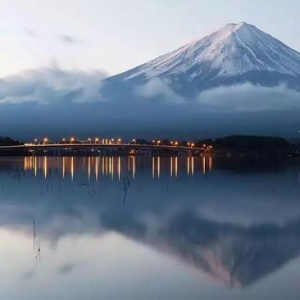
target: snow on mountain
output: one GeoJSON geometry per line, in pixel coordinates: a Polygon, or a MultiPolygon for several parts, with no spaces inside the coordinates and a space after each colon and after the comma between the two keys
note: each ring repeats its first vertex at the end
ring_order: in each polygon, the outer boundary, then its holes
{"type": "Polygon", "coordinates": [[[190,43],[174,51],[161,56],[147,63],[128,71],[110,78],[106,82],[120,85],[120,80],[123,85],[133,86],[142,85],[153,79],[158,78],[163,80],[178,93],[185,96],[192,94],[191,91],[197,92],[219,86],[226,85],[230,85],[249,82],[263,86],[273,87],[283,83],[294,89],[300,89],[300,53],[290,48],[275,38],[252,25],[243,22],[236,24],[229,24],[217,31],[199,40],[190,43]]]}
{"type": "Polygon", "coordinates": [[[149,78],[160,76],[167,76],[172,74],[187,73],[189,78],[194,78],[202,74],[201,64],[209,64],[212,70],[218,71],[217,75],[226,76],[241,74],[251,71],[270,71],[293,75],[300,75],[300,54],[288,47],[278,40],[258,29],[254,26],[246,23],[240,23],[238,24],[228,24],[223,28],[195,42],[193,42],[174,51],[151,61],[142,66],[138,71],[125,78],[126,81],[142,74],[149,78]],[[192,72],[188,72],[198,66],[198,68],[192,72]]]}

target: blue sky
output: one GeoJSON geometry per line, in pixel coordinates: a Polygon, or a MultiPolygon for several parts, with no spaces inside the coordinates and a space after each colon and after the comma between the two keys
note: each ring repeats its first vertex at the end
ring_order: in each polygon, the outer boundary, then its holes
{"type": "Polygon", "coordinates": [[[126,0],[0,0],[0,59],[1,63],[0,76],[4,76],[28,69],[39,68],[55,64],[67,69],[79,69],[83,70],[98,69],[114,74],[138,65],[180,46],[228,23],[245,21],[254,25],[278,38],[296,50],[300,51],[300,33],[299,18],[300,4],[299,0],[126,0]]]}

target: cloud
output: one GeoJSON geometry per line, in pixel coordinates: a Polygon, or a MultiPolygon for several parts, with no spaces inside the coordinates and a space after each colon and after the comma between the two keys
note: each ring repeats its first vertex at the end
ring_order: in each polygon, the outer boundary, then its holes
{"type": "Polygon", "coordinates": [[[99,71],[92,71],[88,72],[80,71],[69,71],[63,70],[56,66],[34,70],[27,71],[11,76],[0,79],[0,104],[8,103],[12,104],[17,103],[35,102],[40,104],[61,103],[65,102],[80,103],[85,103],[100,102],[104,100],[99,90],[101,85],[100,80],[106,77],[106,73],[99,71]]]}
{"type": "Polygon", "coordinates": [[[10,36],[15,36],[19,38],[23,36],[31,38],[40,38],[41,36],[39,32],[28,27],[7,27],[3,28],[0,28],[0,34],[10,36]]]}
{"type": "MultiPolygon", "coordinates": [[[[264,87],[248,83],[230,86],[224,86],[204,91],[198,94],[198,96],[192,101],[195,109],[208,110],[245,112],[270,111],[287,109],[291,110],[296,109],[300,109],[300,92],[290,89],[284,84],[274,87],[264,87]]],[[[151,99],[162,99],[167,103],[186,103],[190,100],[177,94],[166,81],[156,78],[143,85],[135,88],[135,95],[142,98],[151,99]]]]}
{"type": "Polygon", "coordinates": [[[62,34],[64,35],[59,35],[58,38],[59,41],[66,44],[82,44],[82,41],[78,39],[77,38],[70,35],[68,35],[62,34]]]}
{"type": "Polygon", "coordinates": [[[47,133],[57,138],[71,133],[79,135],[121,135],[125,137],[139,136],[147,138],[159,137],[194,138],[216,137],[232,134],[259,134],[293,136],[300,126],[300,93],[290,90],[283,86],[272,88],[266,88],[247,84],[229,87],[222,87],[200,93],[196,99],[185,99],[172,90],[166,82],[158,79],[149,82],[136,88],[119,86],[114,82],[110,85],[100,80],[106,77],[106,73],[99,71],[86,72],[82,71],[64,71],[54,64],[50,67],[21,73],[16,75],[0,79],[0,126],[2,135],[14,136],[21,139],[29,135],[33,137],[47,133]]]}
{"type": "Polygon", "coordinates": [[[61,266],[57,269],[57,273],[62,274],[60,275],[65,275],[70,273],[72,272],[82,264],[80,263],[71,263],[69,264],[65,264],[61,266]]]}
{"type": "Polygon", "coordinates": [[[27,36],[35,38],[40,38],[40,34],[36,31],[26,27],[25,28],[24,26],[23,31],[27,36]]]}
{"type": "Polygon", "coordinates": [[[221,87],[206,91],[199,94],[196,100],[197,103],[207,109],[214,110],[235,111],[237,112],[250,111],[254,112],[259,111],[277,111],[287,109],[291,110],[296,109],[300,109],[300,93],[294,90],[288,89],[284,84],[276,87],[267,87],[255,86],[249,83],[245,84],[228,87],[221,87]]]}
{"type": "Polygon", "coordinates": [[[21,38],[33,39],[47,45],[48,42],[51,41],[51,43],[58,43],[66,45],[79,45],[84,43],[83,40],[75,36],[67,34],[47,33],[42,33],[37,30],[27,27],[8,27],[4,28],[0,28],[0,34],[12,37],[19,39],[21,38]]]}
{"type": "Polygon", "coordinates": [[[169,102],[178,103],[183,102],[184,98],[175,93],[171,87],[169,86],[167,82],[162,80],[158,78],[154,78],[145,84],[140,86],[135,89],[135,94],[140,97],[149,98],[154,98],[158,97],[169,102]]]}
{"type": "Polygon", "coordinates": [[[239,112],[255,112],[289,110],[300,110],[300,92],[295,90],[290,89],[284,84],[274,87],[264,87],[247,83],[239,85],[228,86],[224,86],[204,91],[198,94],[198,96],[192,101],[176,93],[166,81],[156,78],[143,85],[136,87],[134,91],[136,96],[142,99],[147,99],[151,100],[158,99],[162,100],[166,103],[170,104],[179,103],[188,104],[193,104],[194,109],[198,111],[203,111],[207,110],[221,112],[219,111],[228,112],[232,111],[239,112]]]}
{"type": "Polygon", "coordinates": [[[31,270],[23,274],[22,275],[22,279],[26,281],[32,279],[35,275],[35,270],[31,270]]]}

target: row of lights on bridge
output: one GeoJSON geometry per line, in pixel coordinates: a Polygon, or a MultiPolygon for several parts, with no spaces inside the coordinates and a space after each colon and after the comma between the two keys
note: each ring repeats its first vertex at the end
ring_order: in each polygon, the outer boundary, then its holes
{"type": "MultiPolygon", "coordinates": [[[[98,144],[100,142],[100,138],[97,138],[93,139],[89,138],[86,140],[90,143],[95,142],[95,144],[98,144]]],[[[75,143],[76,141],[77,140],[73,137],[68,140],[64,138],[61,141],[64,143],[70,142],[71,143],[75,143]]],[[[114,144],[112,143],[118,142],[116,143],[121,144],[122,142],[122,138],[121,140],[120,138],[116,140],[114,139],[107,140],[108,142],[114,144]]],[[[152,140],[152,144],[155,145],[162,145],[162,142],[159,140],[152,140]]],[[[171,146],[179,146],[179,142],[175,141],[176,142],[172,141],[170,142],[171,146]]],[[[195,147],[195,143],[193,143],[189,142],[188,144],[187,142],[187,146],[192,148],[195,147]]],[[[49,138],[45,138],[42,140],[43,144],[47,144],[49,142],[49,138]]],[[[33,140],[36,144],[40,142],[38,139],[33,140]]],[[[132,142],[134,144],[136,143],[136,139],[133,139],[132,142]]]]}
{"type": "MultiPolygon", "coordinates": [[[[104,143],[111,144],[120,144],[122,143],[122,139],[121,138],[117,139],[112,139],[103,139],[104,143]]],[[[62,143],[74,143],[76,142],[76,138],[72,137],[69,139],[64,138],[60,141],[62,141],[62,143]]],[[[95,144],[101,143],[100,142],[100,138],[97,137],[93,139],[92,138],[88,138],[87,142],[90,143],[95,142],[95,144]]],[[[161,140],[152,140],[152,144],[158,146],[163,144],[161,140]]],[[[179,142],[177,141],[170,141],[170,145],[173,146],[179,146],[179,142]]],[[[193,142],[188,142],[187,145],[188,147],[193,148],[195,147],[195,143],[193,142]]],[[[47,138],[43,138],[42,143],[45,144],[49,143],[49,139],[47,138]]],[[[132,143],[135,144],[137,143],[136,139],[132,139],[132,143]]],[[[35,144],[36,144],[40,142],[38,139],[36,139],[34,140],[35,144]]],[[[202,145],[205,147],[206,147],[206,145],[202,145]]]]}
{"type": "MultiPolygon", "coordinates": [[[[171,141],[170,144],[172,146],[179,146],[179,142],[177,141],[171,141]]],[[[154,139],[152,142],[154,145],[160,145],[163,143],[159,140],[155,141],[154,139]]],[[[189,142],[188,141],[187,146],[192,148],[195,147],[195,143],[191,142],[189,142]]]]}
{"type": "MultiPolygon", "coordinates": [[[[63,143],[74,143],[78,140],[76,138],[72,137],[69,139],[64,138],[60,141],[63,143]]],[[[120,139],[104,139],[109,143],[116,143],[120,144],[122,143],[122,139],[118,138],[120,139]]],[[[36,144],[42,142],[44,144],[50,143],[48,138],[43,138],[41,141],[37,139],[34,140],[34,141],[36,144]]],[[[95,144],[101,143],[100,142],[100,138],[96,138],[92,139],[93,138],[88,138],[87,142],[90,143],[95,142],[95,144]]],[[[133,140],[134,142],[136,141],[134,140],[133,140]]]]}

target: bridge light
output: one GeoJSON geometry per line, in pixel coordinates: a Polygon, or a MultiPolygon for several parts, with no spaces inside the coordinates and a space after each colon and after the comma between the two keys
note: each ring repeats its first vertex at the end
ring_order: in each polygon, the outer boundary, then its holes
{"type": "Polygon", "coordinates": [[[175,145],[175,146],[179,146],[177,145],[179,144],[176,140],[175,145]]]}
{"type": "Polygon", "coordinates": [[[133,139],[132,142],[133,143],[135,144],[136,143],[136,139],[133,139]]]}
{"type": "Polygon", "coordinates": [[[45,145],[49,140],[48,138],[44,138],[43,141],[45,145]]]}
{"type": "Polygon", "coordinates": [[[96,144],[99,143],[99,138],[95,138],[95,142],[96,144]]]}
{"type": "Polygon", "coordinates": [[[91,138],[88,138],[88,142],[91,143],[91,138]]]}
{"type": "Polygon", "coordinates": [[[155,140],[152,140],[152,143],[155,144],[155,140]]]}
{"type": "Polygon", "coordinates": [[[159,139],[157,142],[157,144],[158,146],[161,142],[159,139]]]}
{"type": "Polygon", "coordinates": [[[75,138],[73,136],[70,140],[71,143],[75,142],[75,138]]]}
{"type": "Polygon", "coordinates": [[[118,140],[119,145],[120,143],[121,145],[122,140],[120,137],[118,140]]]}
{"type": "Polygon", "coordinates": [[[65,143],[66,141],[65,137],[64,139],[63,137],[62,142],[65,143]]]}
{"type": "Polygon", "coordinates": [[[175,143],[172,141],[169,143],[172,145],[175,143]]]}
{"type": "Polygon", "coordinates": [[[192,143],[191,145],[192,149],[195,145],[195,143],[192,143]]]}

